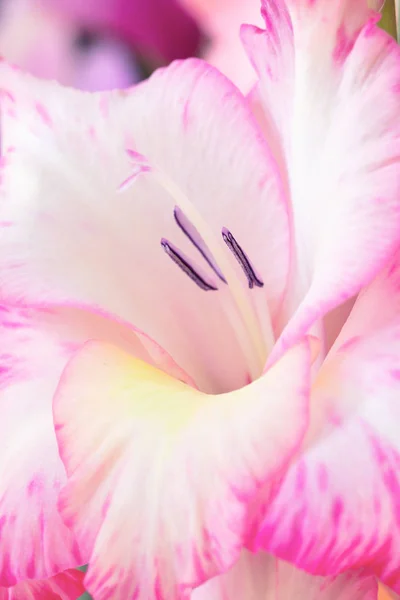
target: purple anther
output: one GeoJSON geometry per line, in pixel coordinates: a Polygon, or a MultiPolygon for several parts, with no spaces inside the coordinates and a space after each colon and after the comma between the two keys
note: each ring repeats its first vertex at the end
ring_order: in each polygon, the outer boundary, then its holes
{"type": "Polygon", "coordinates": [[[248,258],[232,234],[228,229],[224,228],[222,230],[222,236],[224,241],[233,254],[240,265],[246,276],[248,280],[249,288],[253,288],[255,284],[255,286],[259,287],[263,287],[264,283],[258,278],[248,258]]]}
{"type": "Polygon", "coordinates": [[[227,283],[223,274],[214,259],[211,253],[203,239],[197,230],[178,206],[175,206],[174,211],[174,217],[177,224],[182,231],[184,233],[210,266],[222,282],[227,283]]]}
{"type": "Polygon", "coordinates": [[[166,239],[162,238],[160,243],[166,253],[181,270],[204,291],[216,291],[218,288],[207,282],[189,263],[188,259],[184,258],[180,252],[166,239]]]}

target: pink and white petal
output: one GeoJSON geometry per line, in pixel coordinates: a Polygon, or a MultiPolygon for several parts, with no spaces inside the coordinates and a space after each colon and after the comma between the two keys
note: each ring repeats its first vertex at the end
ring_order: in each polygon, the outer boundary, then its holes
{"type": "Polygon", "coordinates": [[[86,592],[83,583],[84,573],[76,569],[69,569],[48,579],[42,580],[34,580],[22,581],[10,588],[0,587],[0,600],[77,600],[86,592]]]}
{"type": "Polygon", "coordinates": [[[65,481],[65,471],[58,454],[53,424],[51,402],[60,374],[69,354],[64,348],[58,348],[39,331],[35,330],[23,310],[9,310],[3,307],[0,314],[1,325],[2,353],[0,357],[0,528],[2,550],[0,554],[0,585],[13,586],[21,579],[32,578],[42,579],[67,568],[82,564],[84,560],[70,530],[65,526],[57,509],[58,492],[65,481]]]}
{"type": "Polygon", "coordinates": [[[400,592],[400,568],[398,560],[400,549],[400,435],[400,256],[396,256],[396,262],[388,268],[360,295],[346,324],[313,384],[310,429],[299,457],[290,468],[268,510],[255,547],[261,547],[314,573],[334,574],[348,568],[365,566],[390,586],[400,592]]]}
{"type": "Polygon", "coordinates": [[[0,355],[0,530],[1,542],[0,565],[0,585],[11,586],[23,578],[43,579],[67,568],[85,563],[87,558],[80,551],[72,533],[65,525],[57,509],[57,503],[60,489],[66,482],[65,471],[58,453],[52,414],[52,399],[61,374],[68,360],[85,341],[95,338],[108,341],[186,381],[185,376],[166,354],[145,336],[133,328],[108,320],[105,316],[72,307],[13,308],[2,306],[0,312],[0,331],[3,351],[0,355]]]}
{"type": "Polygon", "coordinates": [[[85,555],[89,555],[89,568],[85,582],[88,591],[98,600],[139,600],[153,598],[184,599],[193,587],[232,566],[250,533],[250,524],[255,524],[260,495],[274,475],[280,472],[300,443],[307,424],[310,368],[310,348],[307,340],[287,353],[270,371],[248,386],[232,393],[210,396],[195,390],[109,345],[90,342],[71,360],[62,377],[54,402],[56,432],[61,456],[67,471],[68,482],[60,496],[60,509],[66,522],[74,531],[85,555]]]}
{"type": "MultiPolygon", "coordinates": [[[[195,59],[171,65],[130,91],[90,95],[31,78],[3,64],[0,68],[1,86],[4,90],[2,136],[5,151],[1,209],[0,262],[2,289],[8,297],[19,297],[29,301],[69,301],[93,304],[136,325],[157,340],[195,380],[198,386],[210,392],[225,391],[245,385],[249,378],[248,342],[246,331],[259,331],[261,324],[277,314],[286,285],[290,250],[287,205],[281,188],[280,175],[246,101],[236,88],[212,67],[195,59]],[[230,285],[223,284],[198,250],[199,238],[192,244],[173,217],[177,204],[197,228],[230,285]],[[250,289],[246,276],[222,239],[222,227],[228,227],[245,252],[265,287],[250,289]],[[165,238],[181,251],[215,291],[205,293],[166,256],[159,242],[165,238]],[[143,172],[118,194],[118,188],[139,166],[143,172]]],[[[260,375],[263,360],[257,358],[260,375]]]]}
{"type": "Polygon", "coordinates": [[[249,27],[243,28],[243,39],[260,79],[258,93],[264,112],[262,121],[279,163],[285,163],[292,204],[295,242],[292,276],[280,324],[282,329],[294,313],[275,351],[276,355],[311,326],[314,321],[355,294],[375,277],[400,241],[399,165],[400,157],[400,49],[393,39],[376,26],[377,14],[368,8],[366,0],[317,0],[313,2],[262,0],[266,31],[249,27]],[[375,107],[383,101],[386,109],[377,111],[375,107]]]}
{"type": "Polygon", "coordinates": [[[238,561],[228,572],[209,581],[193,592],[190,600],[323,600],[377,600],[378,594],[378,586],[375,578],[362,572],[345,573],[337,577],[324,577],[314,576],[298,569],[294,566],[268,554],[261,552],[254,554],[243,551],[238,561]]]}

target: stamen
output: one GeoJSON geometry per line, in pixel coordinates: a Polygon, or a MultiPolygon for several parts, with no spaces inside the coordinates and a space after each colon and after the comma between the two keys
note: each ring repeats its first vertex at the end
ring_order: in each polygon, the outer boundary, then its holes
{"type": "Polygon", "coordinates": [[[203,277],[198,274],[195,270],[189,263],[172,245],[167,239],[161,238],[161,245],[168,256],[172,259],[174,263],[178,265],[182,271],[204,291],[214,291],[218,290],[218,288],[208,283],[203,277]]]}
{"type": "MultiPolygon", "coordinates": [[[[223,250],[222,242],[215,234],[201,214],[176,183],[154,164],[150,165],[146,157],[136,151],[128,149],[127,154],[133,162],[151,168],[152,176],[171,197],[187,218],[204,243],[204,247],[208,249],[213,259],[213,264],[218,266],[224,279],[229,287],[229,291],[233,303],[232,310],[226,308],[226,303],[222,302],[242,350],[247,359],[252,379],[256,379],[260,374],[264,366],[267,352],[274,345],[274,338],[271,325],[270,330],[263,336],[261,332],[256,311],[252,302],[246,293],[228,257],[223,250]]],[[[194,270],[189,261],[182,258],[181,253],[176,251],[167,240],[161,240],[163,248],[170,257],[200,288],[206,291],[218,289],[215,284],[208,283],[206,278],[198,274],[198,269],[194,270]]],[[[184,225],[192,239],[192,232],[184,225]]],[[[220,302],[221,301],[224,294],[219,294],[220,302]]]]}
{"type": "Polygon", "coordinates": [[[205,243],[212,253],[226,279],[235,308],[233,312],[229,310],[227,314],[244,354],[247,358],[252,379],[258,378],[265,364],[267,350],[273,347],[274,339],[272,332],[272,325],[270,334],[264,339],[261,333],[256,313],[254,308],[226,254],[223,250],[222,243],[194,205],[174,182],[161,170],[157,169],[153,171],[153,176],[175,201],[175,204],[179,206],[196,229],[200,232],[205,243]]]}
{"type": "Polygon", "coordinates": [[[177,224],[182,231],[200,253],[219,278],[222,281],[226,284],[227,282],[224,276],[200,234],[183,212],[178,206],[175,206],[174,211],[174,217],[177,224]]]}
{"type": "Polygon", "coordinates": [[[248,258],[232,234],[228,229],[224,228],[222,230],[222,236],[224,241],[233,254],[240,265],[246,276],[248,280],[249,288],[253,288],[255,284],[258,287],[263,287],[264,283],[258,278],[248,258]]]}

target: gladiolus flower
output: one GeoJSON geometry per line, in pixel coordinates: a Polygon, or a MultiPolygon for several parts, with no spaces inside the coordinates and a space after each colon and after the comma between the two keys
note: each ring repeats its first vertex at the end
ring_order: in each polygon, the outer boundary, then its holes
{"type": "MultiPolygon", "coordinates": [[[[243,39],[261,81],[248,100],[214,68],[197,59],[175,63],[129,91],[89,95],[32,78],[2,63],[2,161],[0,258],[3,348],[1,363],[2,390],[0,518],[4,518],[0,584],[27,578],[43,579],[77,564],[89,563],[85,584],[96,600],[183,598],[214,576],[232,577],[248,561],[247,573],[264,560],[274,569],[303,579],[305,591],[317,585],[340,587],[342,569],[367,567],[393,586],[398,584],[392,553],[396,538],[396,395],[399,389],[396,331],[396,267],[390,264],[400,243],[399,155],[400,145],[399,47],[376,24],[376,15],[363,0],[262,1],[266,30],[244,27],[243,39]],[[327,358],[323,318],[361,292],[359,299],[327,358]],[[322,582],[262,554],[249,558],[244,549],[267,550],[327,578],[322,582]],[[370,490],[378,489],[381,503],[370,522],[370,490]],[[336,455],[353,467],[340,470],[336,455]],[[34,526],[41,518],[47,524],[40,533],[34,526]],[[312,527],[308,541],[302,523],[312,527]],[[372,461],[361,471],[366,455],[372,461]]],[[[217,592],[231,583],[216,579],[217,592]]]]}

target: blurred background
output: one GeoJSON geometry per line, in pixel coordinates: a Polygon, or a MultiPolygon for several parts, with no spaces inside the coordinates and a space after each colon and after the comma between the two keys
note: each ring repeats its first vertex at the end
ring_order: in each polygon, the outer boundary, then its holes
{"type": "Polygon", "coordinates": [[[149,76],[152,71],[176,59],[200,55],[219,68],[246,92],[250,87],[255,75],[248,63],[238,37],[240,24],[244,22],[260,24],[259,0],[0,0],[0,54],[9,61],[40,77],[55,79],[64,84],[87,90],[100,90],[129,86],[149,76]]]}

